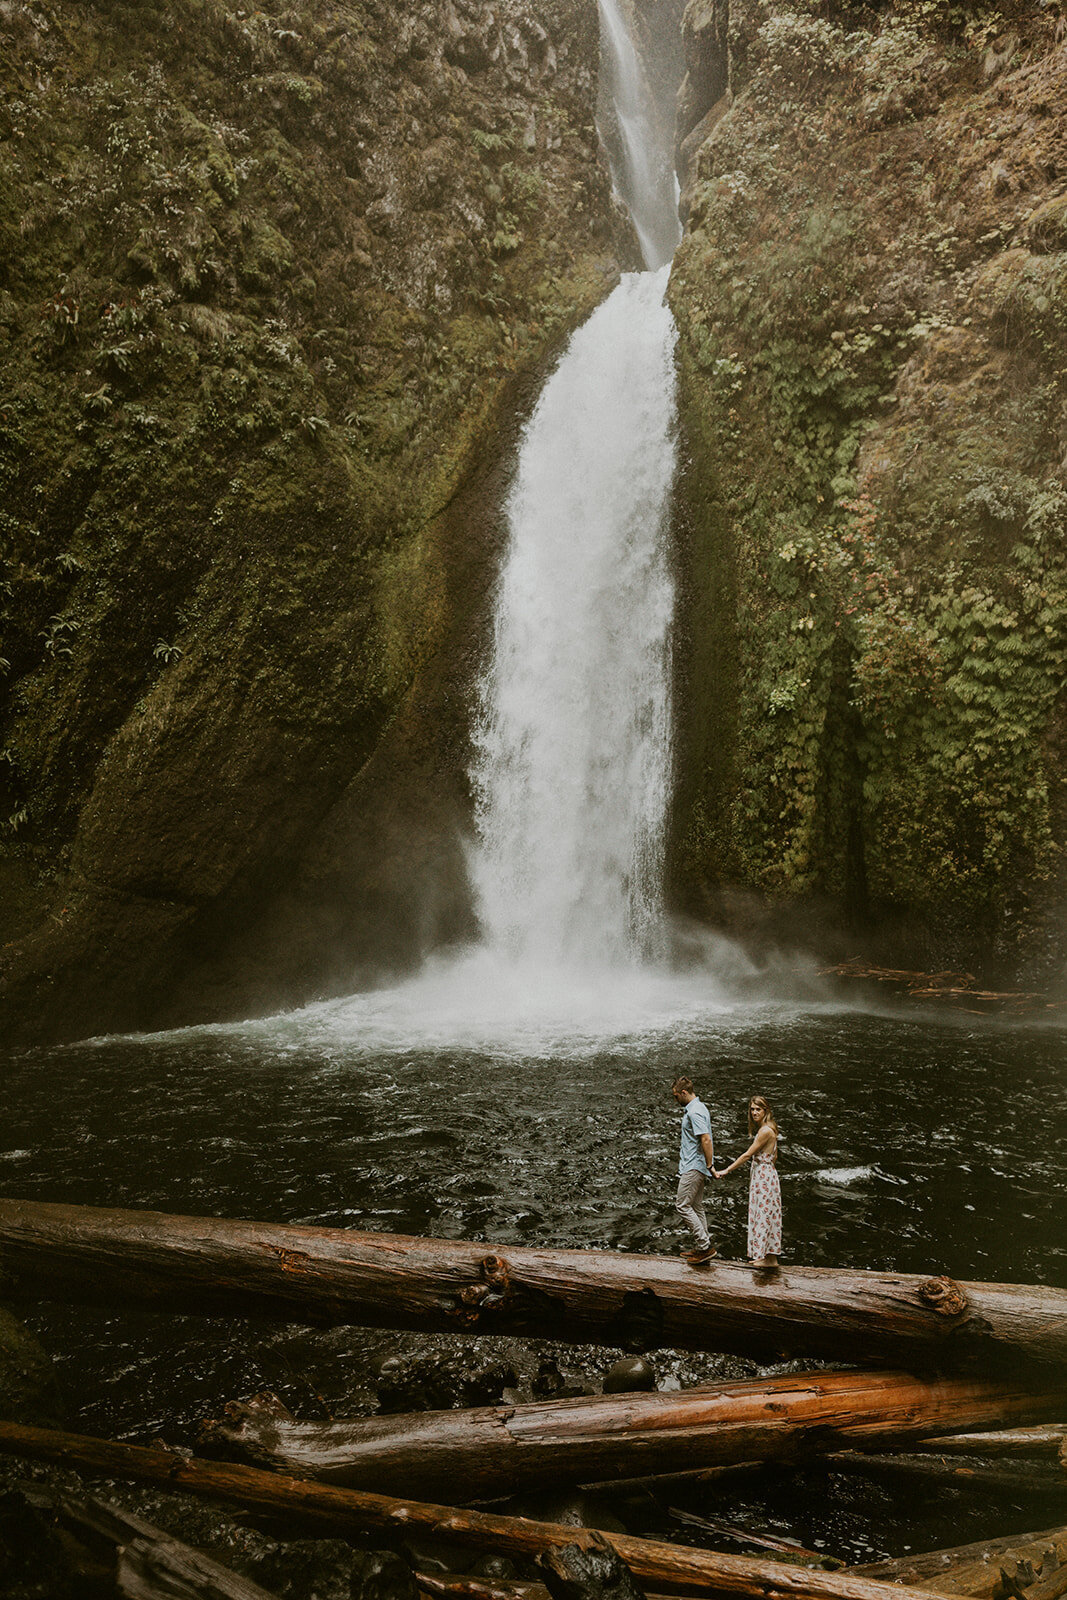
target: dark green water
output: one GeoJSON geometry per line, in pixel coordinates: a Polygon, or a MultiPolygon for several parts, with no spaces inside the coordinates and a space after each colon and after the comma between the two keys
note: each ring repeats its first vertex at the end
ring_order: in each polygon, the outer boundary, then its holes
{"type": "MultiPolygon", "coordinates": [[[[0,1191],[11,1196],[456,1236],[624,1250],[675,1251],[683,1241],[672,1208],[679,1114],[667,1089],[677,1072],[690,1072],[711,1109],[718,1153],[730,1157],[744,1147],[744,1104],[753,1091],[769,1095],[780,1117],[786,1263],[850,1265],[1067,1285],[1067,1082],[1062,1031],[916,1014],[893,1016],[768,1004],[720,1008],[674,999],[670,1007],[620,1004],[612,1027],[600,1012],[552,1029],[499,995],[477,1027],[462,1010],[428,1004],[425,985],[398,1002],[354,1001],[242,1027],[95,1042],[7,1060],[0,1191]]],[[[427,1341],[351,1330],[323,1333],[49,1307],[34,1313],[34,1324],[58,1360],[75,1424],[89,1431],[190,1442],[196,1422],[228,1400],[268,1385],[309,1414],[366,1410],[372,1403],[368,1360],[394,1346],[412,1351],[427,1341]]],[[[932,1500],[925,1488],[876,1485],[819,1472],[775,1474],[724,1508],[773,1525],[852,1558],[1052,1524],[1057,1507],[951,1485],[932,1500]]],[[[747,1183],[743,1174],[710,1194],[722,1254],[743,1257],[747,1183]]],[[[675,1382],[751,1366],[670,1357],[660,1364],[675,1382]]],[[[587,1378],[608,1358],[560,1350],[561,1366],[587,1378]]]]}

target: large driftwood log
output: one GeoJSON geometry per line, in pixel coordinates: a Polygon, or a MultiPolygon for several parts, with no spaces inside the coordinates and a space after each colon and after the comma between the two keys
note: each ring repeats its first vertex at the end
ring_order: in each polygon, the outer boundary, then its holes
{"type": "MultiPolygon", "coordinates": [[[[343,1536],[388,1533],[406,1538],[428,1532],[467,1549],[495,1551],[524,1560],[536,1559],[548,1549],[583,1543],[587,1534],[572,1527],[412,1501],[289,1478],[241,1465],[207,1462],[166,1451],[0,1421],[0,1454],[55,1463],[109,1477],[149,1482],[202,1499],[236,1505],[259,1515],[283,1516],[293,1523],[343,1536]]],[[[610,1542],[643,1586],[681,1593],[754,1596],[764,1600],[919,1600],[913,1590],[894,1588],[848,1572],[833,1573],[611,1534],[610,1542]]]]}
{"type": "Polygon", "coordinates": [[[406,1414],[328,1423],[300,1423],[268,1400],[230,1406],[227,1417],[204,1426],[201,1445],[299,1476],[395,1492],[453,1496],[462,1482],[462,1499],[471,1500],[559,1481],[591,1481],[737,1462],[792,1459],[851,1446],[870,1448],[944,1432],[1061,1415],[1067,1396],[1067,1381],[1058,1374],[1044,1385],[959,1377],[926,1380],[903,1373],[818,1372],[722,1383],[675,1393],[639,1392],[510,1406],[406,1414]]]}
{"type": "Polygon", "coordinates": [[[515,1333],[636,1348],[723,1349],[748,1355],[794,1353],[881,1366],[978,1368],[1035,1361],[1067,1364],[1067,1291],[1025,1285],[955,1284],[948,1279],[855,1270],[791,1268],[769,1275],[746,1265],[716,1261],[697,1271],[675,1257],[513,1247],[497,1252],[475,1243],[0,1199],[0,1273],[7,1296],[155,1306],[173,1312],[276,1317],[308,1324],[343,1324],[459,1332],[515,1333]]]}

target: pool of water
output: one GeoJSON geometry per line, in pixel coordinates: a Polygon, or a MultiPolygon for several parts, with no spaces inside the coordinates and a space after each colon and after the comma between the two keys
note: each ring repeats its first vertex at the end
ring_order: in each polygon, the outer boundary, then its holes
{"type": "MultiPolygon", "coordinates": [[[[769,1096],[780,1120],[786,1263],[887,1268],[1067,1286],[1067,1192],[1062,1161],[1067,1124],[1063,1031],[966,1017],[850,1011],[823,1001],[732,1001],[698,981],[635,979],[610,988],[570,984],[564,1004],[553,987],[473,970],[464,999],[446,974],[431,973],[411,986],[238,1026],[99,1040],[7,1058],[0,1144],[0,1193],[11,1196],[547,1245],[673,1252],[684,1242],[672,1206],[679,1118],[668,1084],[688,1072],[711,1111],[718,1154],[729,1158],[744,1148],[746,1099],[755,1091],[769,1096]]],[[[414,1350],[434,1341],[348,1329],[323,1333],[125,1312],[37,1308],[31,1320],[58,1361],[74,1424],[88,1431],[190,1442],[197,1422],[227,1400],[268,1385],[309,1414],[368,1410],[373,1403],[370,1362],[393,1347],[414,1350]]],[[[936,1514],[928,1493],[814,1474],[775,1473],[753,1490],[764,1522],[853,1559],[994,1533],[1048,1525],[1044,1508],[1026,1498],[944,1500],[936,1514]]],[[[722,1254],[744,1257],[747,1178],[743,1172],[709,1196],[722,1254]]],[[[663,1358],[677,1382],[746,1366],[663,1358]]],[[[560,1350],[560,1365],[581,1375],[609,1358],[560,1350]]]]}

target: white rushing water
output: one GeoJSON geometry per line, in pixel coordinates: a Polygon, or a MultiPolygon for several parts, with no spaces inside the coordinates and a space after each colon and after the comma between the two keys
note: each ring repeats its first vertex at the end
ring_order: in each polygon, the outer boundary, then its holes
{"type": "Polygon", "coordinates": [[[653,271],[669,263],[681,236],[677,202],[678,186],[673,164],[673,123],[658,113],[646,75],[617,0],[598,0],[601,35],[602,83],[610,103],[611,129],[603,129],[616,193],[631,215],[641,248],[645,267],[653,271]]]}
{"type": "Polygon", "coordinates": [[[600,0],[603,38],[623,141],[616,186],[631,205],[645,254],[659,270],[625,276],[611,296],[573,337],[524,434],[517,476],[507,507],[509,539],[497,598],[491,659],[479,686],[473,778],[479,831],[471,866],[482,930],[488,948],[523,966],[613,968],[662,955],[664,834],[670,787],[670,630],[674,599],[666,545],[666,520],[674,467],[674,324],[664,300],[669,260],[678,231],[676,209],[650,138],[653,110],[637,57],[613,0],[600,0]]]}
{"type": "Polygon", "coordinates": [[[492,659],[481,683],[475,770],[479,837],[472,868],[485,940],[517,961],[611,965],[660,953],[663,842],[670,773],[670,629],[674,592],[667,561],[665,515],[674,467],[674,324],[664,303],[666,271],[628,276],[580,330],[545,388],[526,433],[508,510],[510,537],[497,602],[492,659]]]}

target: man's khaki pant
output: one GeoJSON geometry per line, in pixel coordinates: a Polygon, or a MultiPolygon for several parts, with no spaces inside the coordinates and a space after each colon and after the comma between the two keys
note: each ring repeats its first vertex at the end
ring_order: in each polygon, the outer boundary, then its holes
{"type": "Polygon", "coordinates": [[[696,1249],[705,1250],[710,1244],[708,1228],[703,1205],[703,1196],[706,1178],[700,1171],[689,1171],[679,1175],[676,1208],[686,1222],[693,1235],[696,1249]]]}

